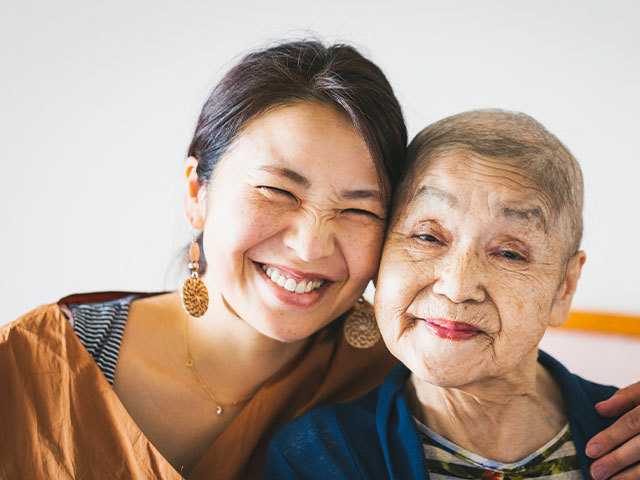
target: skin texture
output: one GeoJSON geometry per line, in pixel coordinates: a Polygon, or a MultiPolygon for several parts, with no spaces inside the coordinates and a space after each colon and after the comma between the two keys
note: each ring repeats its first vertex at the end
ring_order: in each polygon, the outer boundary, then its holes
{"type": "Polygon", "coordinates": [[[302,103],[274,109],[250,121],[221,160],[209,185],[200,185],[196,173],[197,159],[189,158],[186,165],[187,187],[185,210],[192,227],[204,230],[204,250],[208,265],[205,277],[211,302],[204,318],[190,319],[181,308],[178,293],[148,298],[133,302],[123,341],[114,387],[126,408],[158,450],[180,471],[186,473],[230,422],[244,405],[226,406],[224,415],[216,416],[211,400],[186,366],[184,324],[189,323],[189,343],[197,368],[219,402],[228,403],[247,398],[297,354],[310,336],[352,306],[376,272],[384,234],[386,203],[380,196],[379,181],[372,158],[362,138],[345,118],[330,107],[314,103],[302,103]],[[254,262],[274,264],[328,280],[325,289],[305,303],[296,305],[284,302],[275,292],[282,287],[271,284],[254,262]]]}
{"type": "Polygon", "coordinates": [[[518,460],[546,443],[560,430],[566,421],[557,387],[537,361],[537,347],[547,327],[561,324],[567,315],[585,257],[581,251],[566,259],[566,233],[546,207],[543,194],[517,172],[503,168],[499,161],[458,153],[451,153],[430,162],[415,178],[392,221],[383,253],[376,293],[376,312],[383,337],[390,351],[413,372],[408,390],[418,416],[428,419],[429,426],[463,447],[492,459],[508,462],[518,460]],[[473,335],[465,339],[453,340],[436,335],[430,319],[463,322],[475,328],[473,335]],[[487,437],[488,430],[497,434],[487,437]]]}

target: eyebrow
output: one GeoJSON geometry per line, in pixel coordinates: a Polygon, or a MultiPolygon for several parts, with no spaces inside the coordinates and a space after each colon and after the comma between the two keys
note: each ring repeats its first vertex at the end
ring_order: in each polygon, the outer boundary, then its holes
{"type": "Polygon", "coordinates": [[[520,221],[531,223],[535,223],[536,227],[538,228],[542,227],[542,230],[546,232],[548,223],[546,218],[541,208],[537,207],[525,208],[516,208],[508,206],[502,206],[501,212],[503,217],[510,218],[514,218],[520,221]]]}
{"type": "Polygon", "coordinates": [[[260,169],[267,172],[287,178],[292,181],[306,188],[311,187],[311,182],[307,178],[300,174],[288,168],[284,167],[279,167],[266,165],[261,167],[260,169]]]}
{"type": "Polygon", "coordinates": [[[373,190],[362,189],[358,190],[343,190],[341,193],[341,197],[345,199],[353,200],[364,199],[369,199],[382,200],[382,196],[379,190],[373,190]]]}
{"type": "MultiPolygon", "coordinates": [[[[269,165],[260,167],[260,169],[267,172],[284,177],[306,188],[311,187],[311,182],[304,176],[295,171],[285,167],[280,167],[269,165]]],[[[369,199],[373,199],[382,201],[382,195],[379,190],[365,189],[357,189],[355,190],[343,190],[340,194],[342,198],[350,200],[369,199]]]]}
{"type": "MultiPolygon", "coordinates": [[[[548,226],[548,222],[543,210],[539,207],[518,207],[501,204],[501,215],[506,218],[528,223],[533,223],[537,228],[547,232],[548,226]]],[[[416,192],[411,201],[413,202],[425,197],[432,197],[442,200],[454,209],[458,205],[458,199],[454,195],[444,190],[434,186],[422,185],[416,192]]]]}
{"type": "Polygon", "coordinates": [[[411,202],[413,202],[425,197],[433,197],[443,201],[452,207],[456,207],[458,203],[458,199],[454,195],[439,188],[432,186],[422,185],[417,191],[414,195],[411,202]]]}

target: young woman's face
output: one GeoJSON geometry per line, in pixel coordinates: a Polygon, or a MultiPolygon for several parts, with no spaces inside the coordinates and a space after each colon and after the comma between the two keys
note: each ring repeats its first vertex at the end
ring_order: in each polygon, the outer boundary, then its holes
{"type": "Polygon", "coordinates": [[[330,107],[316,103],[304,102],[274,109],[250,121],[219,163],[207,191],[207,206],[203,243],[207,261],[206,281],[212,295],[228,309],[264,335],[287,342],[303,339],[335,319],[353,305],[377,270],[384,230],[386,209],[374,163],[364,140],[345,117],[330,107]]]}

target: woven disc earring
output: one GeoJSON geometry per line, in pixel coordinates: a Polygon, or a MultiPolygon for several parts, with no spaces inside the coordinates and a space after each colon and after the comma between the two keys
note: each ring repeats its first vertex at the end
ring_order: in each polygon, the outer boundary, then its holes
{"type": "MultiPolygon", "coordinates": [[[[349,315],[344,324],[343,330],[345,339],[349,345],[355,348],[363,349],[370,348],[377,344],[381,338],[381,334],[377,326],[373,313],[363,308],[356,304],[356,306],[349,315]]],[[[359,304],[364,304],[364,299],[360,298],[358,301],[359,304]]]]}
{"type": "Polygon", "coordinates": [[[185,281],[181,289],[182,304],[187,313],[193,317],[201,317],[206,313],[209,303],[209,297],[207,287],[199,275],[200,248],[196,237],[194,238],[189,249],[189,262],[188,266],[191,272],[189,277],[185,281]]]}

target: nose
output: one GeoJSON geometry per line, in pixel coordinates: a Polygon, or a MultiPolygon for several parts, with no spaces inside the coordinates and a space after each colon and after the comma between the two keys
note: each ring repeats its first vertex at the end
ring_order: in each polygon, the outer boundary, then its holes
{"type": "Polygon", "coordinates": [[[486,295],[485,287],[483,284],[483,266],[479,260],[476,253],[467,249],[460,251],[453,251],[441,259],[437,274],[437,278],[433,285],[433,289],[434,293],[446,296],[452,303],[477,302],[484,302],[486,295]]]}
{"type": "Polygon", "coordinates": [[[302,260],[306,262],[310,262],[331,256],[334,252],[335,246],[335,236],[329,221],[321,218],[313,213],[305,212],[299,216],[285,233],[284,242],[287,247],[295,251],[296,255],[302,260]]]}

